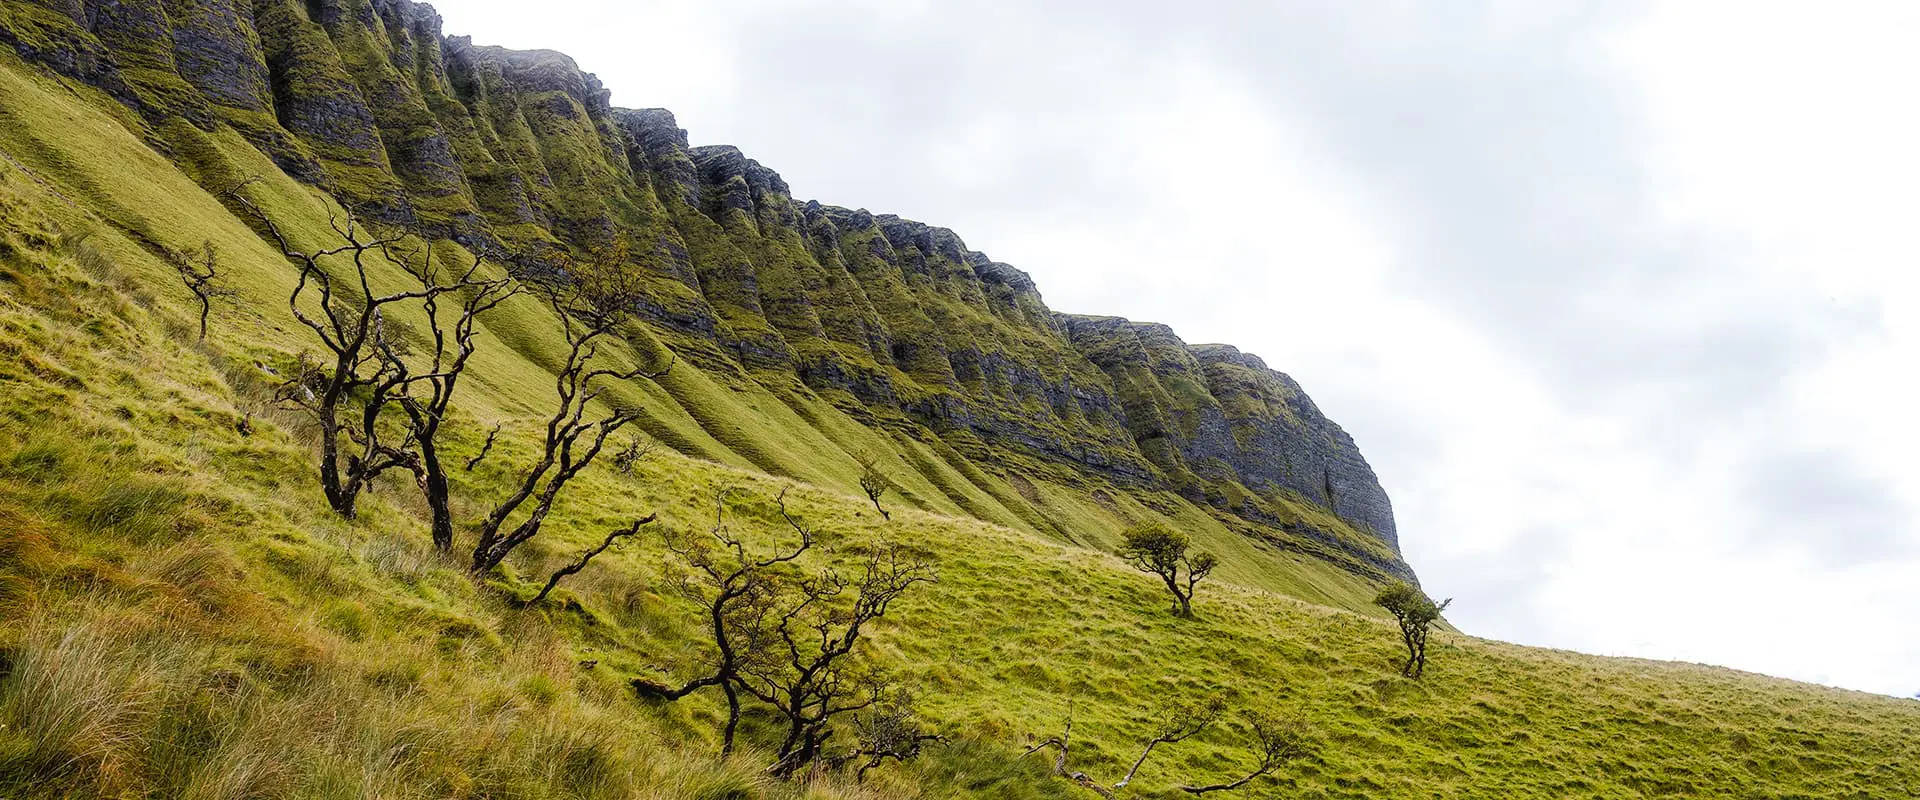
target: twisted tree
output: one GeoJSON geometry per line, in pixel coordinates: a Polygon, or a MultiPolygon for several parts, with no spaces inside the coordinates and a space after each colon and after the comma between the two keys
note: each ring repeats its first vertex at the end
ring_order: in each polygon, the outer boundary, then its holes
{"type": "MultiPolygon", "coordinates": [[[[1150,714],[1154,722],[1151,736],[1123,778],[1110,787],[1083,772],[1071,769],[1069,763],[1073,725],[1073,708],[1071,704],[1061,735],[1041,740],[1029,737],[1031,744],[1022,757],[1051,748],[1056,751],[1052,773],[1108,800],[1115,800],[1131,783],[1157,745],[1176,743],[1200,734],[1215,724],[1224,710],[1224,703],[1215,697],[1198,704],[1171,701],[1150,714]]],[[[1303,757],[1311,752],[1304,728],[1300,723],[1249,712],[1248,718],[1256,743],[1258,760],[1254,769],[1244,776],[1230,781],[1196,786],[1182,785],[1181,790],[1195,795],[1241,788],[1261,776],[1270,774],[1289,761],[1303,757]]]]}
{"type": "Polygon", "coordinates": [[[830,766],[837,767],[850,763],[859,763],[854,772],[856,783],[864,782],[865,774],[890,760],[905,762],[917,758],[929,743],[945,744],[948,740],[944,736],[926,731],[917,717],[912,693],[897,689],[869,710],[855,715],[853,723],[856,745],[850,752],[835,758],[830,766]]]}
{"type": "MultiPolygon", "coordinates": [[[[410,422],[408,434],[414,456],[404,464],[413,471],[430,511],[431,542],[442,552],[452,549],[454,533],[450,483],[441,457],[440,434],[451,409],[457,386],[477,348],[475,341],[479,317],[522,291],[519,285],[506,278],[483,280],[475,277],[482,264],[481,256],[473,254],[455,284],[462,289],[453,308],[454,319],[450,327],[441,320],[440,294],[427,295],[422,301],[432,351],[418,372],[409,366],[405,353],[382,339],[377,349],[385,370],[400,377],[396,400],[410,422]]],[[[430,283],[439,270],[433,243],[429,241],[423,254],[397,251],[414,273],[430,283]]]]}
{"type": "Polygon", "coordinates": [[[198,251],[166,250],[167,259],[175,268],[186,287],[195,297],[199,304],[198,325],[198,339],[202,341],[206,338],[211,307],[214,299],[234,296],[238,292],[224,284],[224,278],[219,272],[217,254],[211,241],[205,241],[198,251]]]}
{"type": "Polygon", "coordinates": [[[1285,718],[1249,712],[1248,721],[1256,746],[1257,763],[1252,771],[1240,778],[1225,782],[1196,786],[1180,786],[1182,791],[1195,795],[1218,791],[1227,791],[1241,788],[1257,778],[1269,774],[1289,762],[1309,757],[1313,752],[1309,728],[1297,718],[1285,718]]]}
{"type": "Polygon", "coordinates": [[[469,570],[479,573],[493,569],[517,547],[537,536],[565,486],[594,461],[610,436],[641,417],[638,409],[614,409],[596,417],[588,417],[609,384],[643,378],[651,380],[664,376],[675,363],[671,351],[658,369],[601,367],[600,345],[616,333],[642,295],[637,275],[614,262],[580,270],[563,285],[543,287],[542,294],[558,318],[569,351],[555,377],[556,409],[545,426],[541,455],[523,471],[513,491],[482,519],[469,570]],[[524,506],[527,512],[516,522],[510,522],[524,506]]]}
{"type": "Polygon", "coordinates": [[[1451,603],[1451,598],[1437,604],[1420,589],[1407,582],[1394,582],[1384,587],[1373,601],[1390,612],[1397,621],[1407,653],[1407,660],[1401,670],[1404,676],[1417,679],[1423,676],[1427,660],[1426,649],[1431,626],[1451,603]]]}
{"type": "Polygon", "coordinates": [[[629,684],[642,697],[673,701],[705,688],[718,687],[725,695],[729,711],[723,735],[722,756],[732,753],[741,714],[740,676],[748,660],[761,658],[768,641],[765,626],[760,624],[775,599],[774,573],[814,547],[814,532],[787,511],[784,488],[776,500],[782,517],[799,537],[798,543],[768,556],[751,555],[744,540],[730,529],[726,522],[727,499],[736,490],[730,487],[720,490],[715,497],[715,523],[704,536],[665,534],[666,547],[678,557],[685,569],[668,575],[669,582],[682,596],[702,605],[714,654],[704,674],[675,687],[651,679],[635,678],[629,684]]]}
{"type": "Polygon", "coordinates": [[[388,312],[450,293],[479,287],[469,274],[447,283],[433,272],[411,273],[418,287],[396,292],[376,292],[371,274],[377,258],[406,266],[393,247],[401,238],[369,234],[349,211],[342,216],[329,207],[329,225],[341,244],[308,252],[295,247],[270,216],[251,200],[246,191],[251,179],[229,190],[226,195],[257,221],[299,273],[288,304],[297,321],[312,332],[325,350],[324,363],[303,356],[278,393],[278,400],[306,412],[318,426],[320,484],[331,510],[347,519],[355,517],[357,498],[380,473],[395,467],[414,468],[413,432],[390,433],[382,424],[382,415],[404,390],[409,379],[383,354],[401,351],[406,343],[388,312]]]}
{"type": "Polygon", "coordinates": [[[1144,523],[1127,528],[1119,554],[1138,570],[1159,576],[1173,598],[1172,612],[1180,618],[1193,617],[1191,602],[1196,584],[1208,576],[1218,565],[1216,557],[1205,551],[1189,552],[1190,540],[1186,534],[1158,523],[1144,523]]]}
{"type": "Polygon", "coordinates": [[[653,522],[657,515],[650,514],[633,522],[625,528],[618,528],[608,533],[601,543],[584,551],[578,558],[553,572],[546,583],[530,603],[536,605],[545,600],[551,592],[565,578],[583,571],[593,558],[614,547],[622,541],[637,535],[642,527],[653,522]]]}
{"type": "Polygon", "coordinates": [[[784,604],[774,603],[758,608],[752,627],[762,632],[758,639],[773,644],[744,661],[738,680],[743,690],[775,709],[784,718],[786,729],[770,773],[785,778],[820,759],[836,718],[876,705],[885,695],[889,685],[883,675],[857,660],[854,654],[866,625],[885,616],[892,603],[913,586],[936,579],[929,565],[890,545],[870,550],[863,560],[860,576],[850,578],[831,568],[784,586],[784,604]]]}
{"type": "Polygon", "coordinates": [[[861,471],[859,485],[878,513],[886,520],[890,521],[890,513],[881,506],[881,499],[888,490],[888,482],[886,477],[877,466],[877,457],[870,453],[864,453],[857,458],[861,471]]]}

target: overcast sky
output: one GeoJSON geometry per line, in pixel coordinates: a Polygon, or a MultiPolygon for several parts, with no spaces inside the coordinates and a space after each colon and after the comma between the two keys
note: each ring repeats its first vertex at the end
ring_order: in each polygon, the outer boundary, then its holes
{"type": "Polygon", "coordinates": [[[611,87],[616,106],[672,108],[696,144],[733,144],[784,175],[798,196],[950,226],[974,248],[1031,272],[1053,309],[1169,323],[1189,342],[1232,342],[1298,379],[1326,413],[1352,432],[1393,498],[1405,553],[1433,595],[1457,597],[1450,619],[1474,635],[1603,654],[1683,659],[1904,696],[1920,691],[1920,418],[1914,371],[1920,363],[1920,89],[1920,3],[1369,2],[833,2],[543,0],[440,0],[449,31],[488,44],[564,50],[611,87]]]}

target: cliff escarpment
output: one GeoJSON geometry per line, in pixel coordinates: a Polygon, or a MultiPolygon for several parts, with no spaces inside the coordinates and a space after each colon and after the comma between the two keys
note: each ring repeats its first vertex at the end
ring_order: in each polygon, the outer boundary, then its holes
{"type": "MultiPolygon", "coordinates": [[[[329,194],[368,219],[448,238],[530,274],[563,270],[570,261],[617,259],[646,279],[647,299],[637,311],[691,364],[720,383],[764,388],[816,425],[815,400],[870,428],[910,442],[904,464],[982,484],[988,472],[1020,490],[994,495],[1021,522],[1071,541],[1082,537],[1032,484],[1061,485],[1112,508],[1115,493],[1137,497],[1141,508],[1176,518],[1191,509],[1256,542],[1310,554],[1363,577],[1407,576],[1387,495],[1352,441],[1291,379],[1230,346],[1186,344],[1163,326],[1053,313],[1027,273],[972,250],[953,231],[894,216],[800,201],[777,173],[730,146],[694,147],[669,111],[613,108],[600,81],[562,53],[489,48],[446,33],[432,7],[406,0],[19,0],[0,5],[0,38],[25,62],[98,90],[125,108],[124,123],[210,193],[246,179],[216,144],[230,130],[288,175],[329,194]]],[[[712,436],[769,472],[783,467],[723,418],[696,414],[712,436]]],[[[953,503],[972,509],[970,494],[932,480],[953,503]]]]}

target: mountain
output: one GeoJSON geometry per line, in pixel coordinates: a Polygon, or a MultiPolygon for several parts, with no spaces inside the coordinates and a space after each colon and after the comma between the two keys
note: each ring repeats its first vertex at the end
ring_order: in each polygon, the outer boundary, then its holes
{"type": "MultiPolygon", "coordinates": [[[[1291,379],[1230,348],[1188,346],[1165,327],[1059,315],[1048,309],[1028,274],[970,249],[951,231],[889,215],[796,201],[781,176],[730,146],[693,147],[669,111],[615,109],[598,79],[558,52],[512,52],[445,35],[432,7],[403,0],[100,2],[9,3],[0,34],[23,58],[103,90],[141,118],[144,136],[212,191],[236,176],[207,159],[204,138],[220,128],[236,131],[287,174],[334,195],[369,219],[453,239],[535,273],[557,271],[569,259],[619,258],[649,282],[642,312],[687,360],[712,374],[826,402],[864,425],[941,443],[974,467],[1014,481],[1048,480],[1082,492],[1126,492],[1203,509],[1243,536],[1311,553],[1363,578],[1414,577],[1401,558],[1389,500],[1351,438],[1322,414],[1291,379]]],[[[1042,510],[1018,508],[1019,517],[1068,541],[1087,538],[1042,510]]],[[[772,473],[791,472],[748,449],[739,454],[772,473]]],[[[669,444],[695,455],[703,448],[668,436],[669,444]]]]}
{"type": "MultiPolygon", "coordinates": [[[[1410,578],[1387,494],[1355,444],[1290,378],[1231,345],[1186,343],[1166,326],[1052,311],[1027,273],[969,249],[956,232],[888,215],[795,200],[781,177],[733,147],[695,147],[668,111],[614,109],[599,82],[560,53],[507,51],[446,34],[432,8],[402,0],[0,0],[0,389],[0,797],[921,798],[1090,796],[1022,752],[1071,726],[1073,765],[1110,783],[1132,764],[1165,703],[1223,702],[1229,710],[1201,735],[1158,745],[1126,792],[1154,798],[1251,770],[1255,712],[1299,720],[1306,749],[1238,797],[1913,797],[1920,784],[1920,704],[1712,668],[1539,650],[1437,629],[1425,678],[1401,677],[1401,631],[1370,602],[1383,582],[1410,578]],[[426,506],[412,480],[382,476],[351,520],[330,512],[315,479],[316,425],[284,401],[318,343],[288,307],[300,273],[231,191],[237,187],[299,251],[338,246],[347,208],[378,230],[439,237],[447,265],[475,253],[486,279],[563,282],[587,268],[612,268],[645,288],[604,357],[636,365],[671,351],[678,364],[660,377],[607,383],[602,399],[660,447],[619,467],[610,451],[571,483],[538,537],[483,574],[430,545],[426,506]],[[716,690],[665,703],[636,687],[696,677],[714,655],[688,582],[687,542],[735,536],[753,553],[793,545],[799,528],[819,544],[793,567],[831,587],[876,553],[902,554],[930,572],[867,630],[855,656],[915,696],[918,722],[947,740],[858,780],[845,768],[802,783],[766,774],[781,717],[750,699],[739,753],[716,759],[728,706],[716,690]],[[1165,588],[1115,555],[1124,529],[1144,522],[1177,528],[1220,559],[1186,619],[1169,614],[1165,588]],[[218,268],[206,335],[180,269],[218,268]],[[886,517],[858,491],[867,461],[886,483],[886,517]],[[598,551],[546,600],[533,600],[544,579],[598,551]],[[624,545],[591,551],[640,519],[624,545]]],[[[567,351],[559,316],[533,297],[515,296],[481,316],[459,400],[443,420],[461,544],[537,455],[567,351]]],[[[370,256],[367,280],[385,292],[411,286],[405,257],[370,256]]],[[[430,347],[417,308],[380,323],[401,347],[430,347]]],[[[870,713],[829,739],[838,753],[879,724],[870,713]]]]}

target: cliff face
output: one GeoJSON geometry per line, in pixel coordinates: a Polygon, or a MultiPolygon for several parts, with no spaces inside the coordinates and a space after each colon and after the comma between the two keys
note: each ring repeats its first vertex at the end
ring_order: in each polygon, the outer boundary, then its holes
{"type": "Polygon", "coordinates": [[[529,273],[553,270],[570,258],[622,257],[652,289],[640,312],[699,368],[762,384],[804,386],[869,425],[931,433],[975,463],[1040,472],[1062,482],[1176,493],[1238,520],[1250,536],[1275,526],[1317,537],[1351,556],[1350,570],[1406,576],[1388,499],[1348,435],[1323,417],[1294,381],[1229,346],[1188,346],[1163,326],[1053,314],[1026,273],[971,250],[950,230],[890,216],[794,200],[781,176],[732,147],[693,147],[669,111],[613,109],[600,82],[560,53],[509,51],[446,35],[431,6],[398,0],[15,0],[0,6],[0,38],[28,62],[98,87],[136,113],[148,141],[211,187],[221,178],[194,171],[195,134],[230,126],[294,177],[323,188],[372,219],[429,231],[490,252],[529,273]],[[1328,513],[1370,542],[1322,523],[1328,513]]]}

